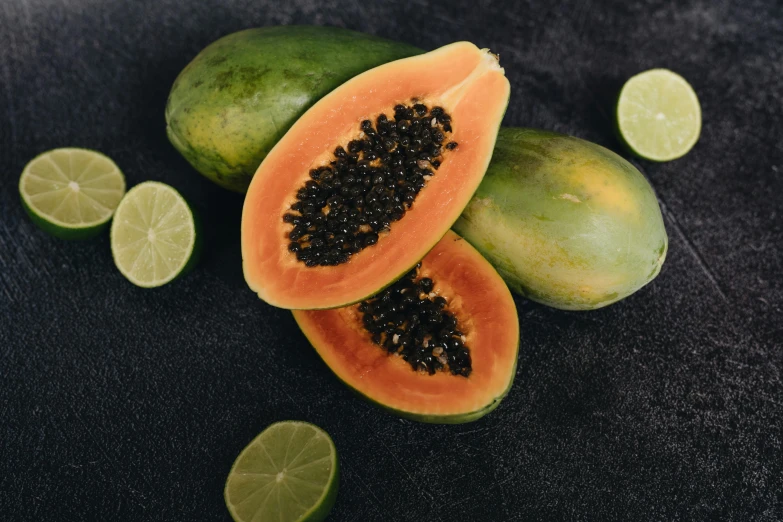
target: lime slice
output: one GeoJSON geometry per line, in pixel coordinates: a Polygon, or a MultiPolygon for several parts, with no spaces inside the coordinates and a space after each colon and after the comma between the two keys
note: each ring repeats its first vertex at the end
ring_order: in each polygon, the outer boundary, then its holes
{"type": "Polygon", "coordinates": [[[227,507],[236,522],[251,522],[273,521],[277,522],[320,521],[326,518],[336,499],[339,479],[339,470],[336,449],[329,435],[321,429],[309,423],[294,421],[285,421],[271,425],[253,440],[238,456],[228,476],[224,494],[227,507]]]}
{"type": "Polygon", "coordinates": [[[616,110],[617,124],[620,135],[632,152],[644,159],[661,162],[676,159],[686,154],[695,144],[699,138],[701,127],[701,108],[695,92],[685,79],[673,72],[665,69],[653,69],[641,73],[629,79],[620,92],[616,110]]]}
{"type": "Polygon", "coordinates": [[[123,174],[112,160],[99,152],[77,148],[61,148],[45,152],[36,157],[25,166],[19,182],[19,189],[24,208],[35,223],[44,230],[58,237],[69,239],[81,239],[95,236],[106,227],[125,192],[125,180],[123,174]]]}
{"type": "Polygon", "coordinates": [[[194,215],[184,198],[173,188],[162,183],[149,181],[133,187],[119,203],[111,229],[111,248],[115,263],[122,274],[135,285],[146,288],[160,286],[171,281],[191,267],[195,263],[197,248],[197,233],[194,215]]]}

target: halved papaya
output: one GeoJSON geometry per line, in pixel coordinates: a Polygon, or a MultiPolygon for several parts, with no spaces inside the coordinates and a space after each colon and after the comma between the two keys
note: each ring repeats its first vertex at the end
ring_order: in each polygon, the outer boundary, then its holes
{"type": "Polygon", "coordinates": [[[441,423],[459,423],[473,421],[492,411],[509,391],[515,374],[519,340],[519,322],[514,302],[506,285],[491,265],[466,241],[450,230],[416,267],[394,284],[361,304],[330,310],[295,310],[293,314],[300,327],[320,356],[341,381],[372,402],[400,416],[424,422],[441,423]]]}
{"type": "Polygon", "coordinates": [[[433,247],[457,219],[478,186],[488,166],[509,95],[509,84],[496,56],[467,42],[458,42],[428,53],[381,65],[348,81],[311,107],[270,151],[252,179],[244,204],[242,220],[242,250],[244,273],[248,285],[270,304],[288,309],[320,309],[344,306],[375,294],[405,273],[433,247]]]}

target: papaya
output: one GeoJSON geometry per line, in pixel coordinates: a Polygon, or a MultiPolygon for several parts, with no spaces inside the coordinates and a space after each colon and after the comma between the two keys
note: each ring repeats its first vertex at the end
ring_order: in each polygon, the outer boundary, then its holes
{"type": "MultiPolygon", "coordinates": [[[[633,293],[656,276],[665,258],[668,242],[652,188],[633,166],[607,150],[580,140],[538,131],[503,128],[487,176],[456,227],[488,257],[515,292],[556,308],[579,310],[597,309],[633,293]],[[588,195],[603,187],[591,200],[561,198],[581,186],[588,195]],[[639,215],[620,213],[619,200],[626,201],[628,208],[639,206],[639,215]]],[[[206,48],[182,71],[171,90],[166,111],[167,130],[172,143],[201,173],[226,187],[243,193],[265,155],[300,115],[317,100],[349,78],[385,61],[423,53],[415,47],[337,28],[288,26],[247,30],[225,37],[206,48]]]]}
{"type": "Polygon", "coordinates": [[[167,135],[172,144],[198,172],[227,189],[244,193],[258,166],[272,147],[285,133],[299,116],[317,100],[350,78],[375,66],[423,52],[415,47],[344,29],[326,27],[282,26],[244,30],[221,38],[204,49],[180,72],[172,86],[165,110],[167,135]]]}
{"type": "Polygon", "coordinates": [[[454,223],[481,182],[492,155],[497,132],[508,102],[510,87],[496,56],[468,42],[458,42],[427,53],[387,63],[354,77],[315,103],[269,152],[252,179],[242,208],[241,241],[244,276],[250,288],[271,305],[292,309],[319,309],[341,307],[364,299],[394,282],[427,254],[454,223]]]}
{"type": "Polygon", "coordinates": [[[503,128],[499,133],[492,162],[478,190],[454,226],[455,230],[476,247],[495,267],[513,291],[546,305],[567,310],[591,310],[611,304],[631,294],[655,278],[660,271],[667,254],[668,239],[655,193],[646,178],[629,162],[601,146],[573,137],[533,129],[503,128]]]}
{"type": "Polygon", "coordinates": [[[489,263],[469,244],[450,230],[413,269],[393,285],[357,305],[327,310],[293,310],[296,321],[319,355],[339,379],[361,396],[397,415],[414,420],[433,423],[461,423],[476,420],[496,408],[509,391],[515,375],[519,342],[519,322],[514,302],[506,285],[489,263]]]}

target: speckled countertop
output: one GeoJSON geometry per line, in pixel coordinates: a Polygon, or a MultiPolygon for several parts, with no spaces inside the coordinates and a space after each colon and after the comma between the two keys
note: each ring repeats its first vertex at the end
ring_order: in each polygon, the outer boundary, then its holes
{"type": "Polygon", "coordinates": [[[253,436],[274,420],[294,418],[312,421],[331,433],[342,456],[341,491],[331,521],[699,520],[782,520],[783,478],[783,311],[783,7],[775,0],[517,2],[290,0],[283,2],[236,0],[173,1],[7,0],[0,4],[0,395],[0,512],[5,520],[228,520],[221,489],[234,457],[253,436]],[[430,48],[463,38],[499,52],[513,89],[505,124],[539,127],[576,135],[620,151],[610,124],[612,100],[624,79],[641,70],[664,65],[690,79],[704,106],[702,141],[685,158],[668,164],[637,163],[658,192],[670,240],[669,257],[658,280],[619,304],[591,313],[563,313],[518,298],[522,337],[516,382],[499,410],[472,425],[433,427],[396,419],[359,400],[333,377],[298,331],[290,313],[264,305],[243,284],[239,248],[240,197],[218,189],[194,172],[166,141],[162,109],[175,74],[203,47],[222,35],[245,27],[293,23],[338,25],[430,48]],[[107,236],[74,244],[49,237],[32,226],[20,206],[15,183],[26,161],[42,150],[66,145],[96,148],[116,159],[131,185],[150,178],[173,184],[206,215],[208,250],[199,268],[182,280],[152,292],[134,288],[114,269],[107,236]]]}

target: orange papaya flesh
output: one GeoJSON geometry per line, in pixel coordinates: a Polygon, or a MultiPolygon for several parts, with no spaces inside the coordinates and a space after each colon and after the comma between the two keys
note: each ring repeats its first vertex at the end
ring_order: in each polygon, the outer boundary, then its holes
{"type": "MultiPolygon", "coordinates": [[[[508,101],[509,84],[494,55],[467,42],[458,42],[425,54],[381,65],[350,80],[312,106],[271,150],[254,175],[245,200],[242,219],[242,250],[244,274],[249,287],[270,304],[288,309],[323,309],[344,306],[377,293],[409,270],[433,247],[457,219],[480,183],[491,158],[498,129],[508,101]],[[459,144],[453,151],[444,149],[442,161],[401,218],[382,231],[376,244],[362,249],[338,264],[308,266],[289,249],[294,224],[284,221],[284,214],[298,215],[294,209],[298,192],[311,180],[311,171],[331,164],[336,147],[348,148],[349,143],[362,137],[361,123],[366,120],[374,122],[380,114],[393,114],[395,105],[423,104],[429,108],[440,107],[450,116],[448,141],[459,144]]],[[[323,208],[324,215],[329,216],[328,206],[323,208]]]]}
{"type": "MultiPolygon", "coordinates": [[[[373,342],[372,335],[365,326],[359,305],[327,310],[294,310],[293,314],[300,327],[320,356],[341,381],[365,398],[397,415],[414,420],[435,423],[460,423],[476,420],[496,408],[511,386],[515,374],[519,340],[519,322],[514,302],[508,289],[494,268],[466,241],[450,230],[422,260],[418,276],[433,279],[434,293],[447,299],[446,309],[454,316],[470,355],[470,371],[466,376],[441,369],[431,375],[422,368],[417,371],[403,357],[373,342]]],[[[408,312],[403,328],[408,329],[410,316],[408,312]]]]}

